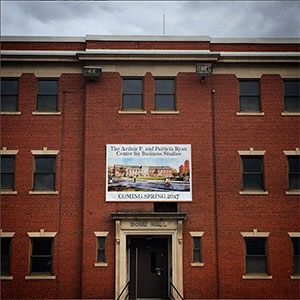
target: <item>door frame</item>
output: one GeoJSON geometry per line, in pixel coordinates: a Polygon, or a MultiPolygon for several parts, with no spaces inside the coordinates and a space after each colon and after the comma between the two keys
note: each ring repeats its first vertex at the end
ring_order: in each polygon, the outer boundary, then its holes
{"type": "MultiPolygon", "coordinates": [[[[171,236],[171,258],[172,278],[172,282],[180,293],[183,296],[183,252],[182,227],[186,214],[180,213],[122,213],[118,212],[112,214],[112,217],[115,221],[115,234],[116,238],[115,259],[115,297],[117,298],[122,290],[126,285],[129,279],[130,273],[128,266],[127,237],[140,235],[145,236],[149,235],[153,236],[157,235],[162,236],[171,236]]],[[[126,297],[128,290],[122,294],[126,297]]]]}

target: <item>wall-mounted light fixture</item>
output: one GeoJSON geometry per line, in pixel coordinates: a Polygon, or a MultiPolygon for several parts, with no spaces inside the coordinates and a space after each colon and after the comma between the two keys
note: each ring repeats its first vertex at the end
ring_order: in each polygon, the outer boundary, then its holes
{"type": "Polygon", "coordinates": [[[83,69],[83,75],[89,80],[94,80],[98,79],[101,75],[102,71],[102,69],[101,67],[93,66],[84,66],[83,69]]]}
{"type": "Polygon", "coordinates": [[[197,63],[196,66],[196,71],[197,75],[201,78],[201,81],[204,81],[205,78],[209,76],[212,72],[212,63],[197,63]]]}

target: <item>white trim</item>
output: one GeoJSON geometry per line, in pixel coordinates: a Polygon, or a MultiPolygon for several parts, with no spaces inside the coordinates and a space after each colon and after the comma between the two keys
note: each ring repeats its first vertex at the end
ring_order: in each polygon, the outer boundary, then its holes
{"type": "Polygon", "coordinates": [[[240,232],[243,237],[268,237],[270,233],[271,232],[258,232],[257,229],[253,229],[253,232],[240,232]]]}
{"type": "Polygon", "coordinates": [[[7,150],[6,146],[5,148],[4,146],[1,151],[0,149],[0,154],[3,155],[18,155],[16,154],[20,151],[18,150],[7,150]]]}
{"type": "Polygon", "coordinates": [[[106,236],[110,233],[108,232],[94,232],[95,236],[98,237],[108,237],[106,236]]]}
{"type": "Polygon", "coordinates": [[[268,274],[264,275],[265,274],[258,275],[260,274],[254,275],[255,274],[251,275],[250,274],[248,275],[243,275],[242,278],[245,279],[261,279],[259,280],[271,279],[274,278],[270,275],[266,275],[268,274]]]}
{"type": "Polygon", "coordinates": [[[298,275],[292,275],[289,277],[293,280],[300,280],[300,276],[298,275]]]}
{"type": "Polygon", "coordinates": [[[254,150],[254,148],[250,148],[249,150],[238,150],[238,152],[240,156],[247,155],[264,155],[266,151],[264,150],[254,150]]]}
{"type": "Polygon", "coordinates": [[[300,116],[300,112],[289,112],[285,111],[280,113],[282,114],[280,115],[285,116],[300,116]]]}
{"type": "Polygon", "coordinates": [[[1,282],[3,280],[13,280],[13,276],[1,276],[0,278],[1,282]]]}
{"type": "Polygon", "coordinates": [[[33,113],[32,111],[32,115],[47,115],[45,116],[50,115],[61,115],[61,112],[44,112],[34,111],[33,113]]]}
{"type": "Polygon", "coordinates": [[[85,42],[85,37],[81,37],[73,36],[75,37],[57,36],[52,36],[54,37],[48,36],[2,36],[1,39],[2,42],[85,42]]]}
{"type": "Polygon", "coordinates": [[[300,190],[289,190],[291,191],[286,191],[285,194],[288,195],[300,195],[300,190]]]}
{"type": "Polygon", "coordinates": [[[0,194],[3,195],[17,195],[17,191],[10,190],[12,191],[6,190],[0,190],[0,194]]]}
{"type": "Polygon", "coordinates": [[[27,233],[30,238],[41,237],[50,237],[54,238],[56,236],[57,232],[45,232],[44,229],[40,229],[40,232],[27,232],[27,233]]]}
{"type": "Polygon", "coordinates": [[[28,275],[30,276],[25,276],[25,280],[51,280],[56,279],[56,276],[48,275],[28,275]]]}
{"type": "Polygon", "coordinates": [[[7,238],[12,238],[15,234],[15,232],[3,232],[1,228],[0,230],[0,237],[2,238],[9,237],[7,238]]]}
{"type": "Polygon", "coordinates": [[[109,265],[107,263],[101,262],[98,262],[94,263],[94,266],[97,267],[106,267],[109,265]]]}
{"type": "Polygon", "coordinates": [[[203,267],[204,265],[204,263],[200,262],[192,262],[191,265],[193,267],[203,267]]]}
{"type": "Polygon", "coordinates": [[[59,193],[59,191],[29,191],[28,194],[35,195],[58,195],[59,193]]]}
{"type": "Polygon", "coordinates": [[[203,231],[199,232],[201,231],[191,231],[193,232],[189,232],[192,237],[202,237],[204,233],[203,231]]]}
{"type": "Polygon", "coordinates": [[[239,194],[242,195],[268,195],[268,191],[258,190],[242,190],[244,191],[239,191],[239,194]]]}
{"type": "Polygon", "coordinates": [[[118,113],[121,114],[147,114],[147,111],[141,110],[119,110],[118,113]]]}
{"type": "Polygon", "coordinates": [[[288,232],[288,233],[291,238],[295,237],[300,238],[300,232],[288,232]]]}
{"type": "Polygon", "coordinates": [[[299,148],[295,148],[295,150],[286,150],[282,152],[287,156],[298,155],[300,155],[300,150],[299,148]]]}
{"type": "Polygon", "coordinates": [[[236,115],[239,116],[263,116],[266,114],[263,112],[236,112],[236,115]]]}
{"type": "Polygon", "coordinates": [[[19,111],[12,112],[6,111],[1,111],[1,115],[21,115],[21,112],[19,111]]]}
{"type": "Polygon", "coordinates": [[[58,155],[59,151],[60,150],[48,150],[47,147],[43,147],[43,150],[31,150],[32,154],[35,155],[58,155]]]}
{"type": "Polygon", "coordinates": [[[167,110],[166,111],[160,110],[155,110],[150,112],[152,113],[150,114],[179,114],[179,111],[175,111],[169,110],[171,111],[167,110]]]}

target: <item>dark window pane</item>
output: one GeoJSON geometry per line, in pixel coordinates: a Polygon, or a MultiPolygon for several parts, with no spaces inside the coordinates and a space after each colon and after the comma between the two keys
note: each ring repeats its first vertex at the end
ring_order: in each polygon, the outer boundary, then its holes
{"type": "Polygon", "coordinates": [[[144,81],[137,79],[124,79],[123,82],[123,94],[142,94],[142,82],[144,81]]]}
{"type": "Polygon", "coordinates": [[[104,249],[105,245],[105,238],[104,237],[100,237],[99,239],[98,237],[99,245],[99,249],[104,249]]]}
{"type": "Polygon", "coordinates": [[[36,257],[32,256],[31,265],[31,272],[34,273],[52,273],[52,257],[36,257]]]}
{"type": "Polygon", "coordinates": [[[98,262],[105,262],[105,251],[103,250],[98,250],[98,262]]]}
{"type": "Polygon", "coordinates": [[[267,273],[267,261],[266,256],[247,256],[246,259],[246,273],[267,273]]]}
{"type": "Polygon", "coordinates": [[[246,189],[263,189],[263,178],[262,174],[243,174],[243,188],[246,189]]]}
{"type": "Polygon", "coordinates": [[[296,97],[286,96],[284,100],[284,110],[287,111],[297,111],[297,113],[300,109],[300,97],[296,97]]]}
{"type": "Polygon", "coordinates": [[[18,93],[18,80],[2,80],[1,83],[1,95],[17,95],[18,93]]]}
{"type": "Polygon", "coordinates": [[[294,255],[298,255],[296,256],[300,255],[300,250],[299,252],[300,244],[300,238],[292,238],[293,246],[294,255]]]}
{"type": "Polygon", "coordinates": [[[260,157],[242,157],[243,165],[243,172],[261,172],[262,170],[262,158],[260,157]]]}
{"type": "Polygon", "coordinates": [[[1,173],[10,173],[14,172],[14,162],[15,158],[13,157],[5,156],[1,156],[1,173]]]}
{"type": "Polygon", "coordinates": [[[2,95],[1,98],[1,110],[4,111],[17,111],[17,105],[18,97],[14,95],[2,95]]]}
{"type": "Polygon", "coordinates": [[[258,95],[259,93],[259,82],[257,81],[240,81],[240,95],[258,95]]]}
{"type": "Polygon", "coordinates": [[[9,276],[10,274],[10,258],[9,256],[5,256],[1,255],[1,276],[9,276]]]}
{"type": "Polygon", "coordinates": [[[240,111],[260,111],[259,98],[260,97],[253,97],[241,96],[240,99],[240,111]]]}
{"type": "Polygon", "coordinates": [[[2,173],[1,176],[1,189],[13,189],[14,187],[14,174],[2,173]]]}
{"type": "Polygon", "coordinates": [[[288,158],[289,168],[289,172],[291,172],[300,173],[300,156],[296,155],[294,156],[289,156],[288,158]]]}
{"type": "Polygon", "coordinates": [[[35,158],[36,166],[36,172],[54,172],[55,170],[55,164],[56,158],[54,157],[37,157],[35,158]]]}
{"type": "Polygon", "coordinates": [[[293,271],[294,275],[300,275],[300,256],[294,256],[293,263],[294,261],[293,267],[293,271]]]}
{"type": "Polygon", "coordinates": [[[38,94],[40,95],[44,94],[56,95],[57,93],[57,81],[49,80],[42,80],[38,82],[39,86],[38,94]]]}
{"type": "Polygon", "coordinates": [[[35,173],[34,176],[34,190],[55,190],[55,174],[39,173],[35,173]]]}
{"type": "Polygon", "coordinates": [[[201,262],[201,260],[200,251],[198,250],[194,250],[193,253],[193,261],[196,262],[201,262]]]}
{"type": "Polygon", "coordinates": [[[5,256],[9,256],[10,246],[11,238],[1,238],[1,255],[5,256]]]}
{"type": "Polygon", "coordinates": [[[300,82],[298,81],[285,81],[284,84],[284,94],[287,95],[300,95],[300,82]]]}
{"type": "Polygon", "coordinates": [[[258,239],[254,238],[249,238],[251,239],[246,239],[246,254],[249,255],[265,255],[265,239],[261,238],[258,239]]]}
{"type": "Polygon", "coordinates": [[[51,255],[52,247],[52,238],[36,238],[32,239],[32,255],[51,255]]]}
{"type": "Polygon", "coordinates": [[[132,108],[137,109],[142,109],[142,95],[123,95],[123,109],[128,109],[132,108]]]}
{"type": "Polygon", "coordinates": [[[290,174],[289,177],[289,189],[300,189],[300,174],[290,174]]]}
{"type": "Polygon", "coordinates": [[[57,109],[57,96],[49,95],[39,95],[37,101],[37,110],[40,111],[44,111],[42,110],[49,111],[56,111],[57,109]]]}
{"type": "Polygon", "coordinates": [[[174,90],[175,84],[174,80],[170,79],[161,80],[157,79],[156,81],[155,79],[155,93],[158,94],[174,94],[174,90]]]}
{"type": "Polygon", "coordinates": [[[200,237],[195,237],[193,238],[194,244],[194,249],[200,249],[200,237]]]}
{"type": "Polygon", "coordinates": [[[175,109],[174,96],[172,95],[156,95],[156,106],[155,104],[156,109],[170,109],[174,110],[175,109]]]}

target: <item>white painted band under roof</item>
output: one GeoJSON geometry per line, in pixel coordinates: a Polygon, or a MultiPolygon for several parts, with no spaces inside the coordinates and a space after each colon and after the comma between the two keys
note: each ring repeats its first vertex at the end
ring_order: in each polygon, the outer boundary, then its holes
{"type": "Polygon", "coordinates": [[[85,42],[87,38],[83,37],[70,37],[60,36],[62,37],[55,36],[51,37],[53,36],[2,36],[1,38],[1,42],[85,42]]]}

